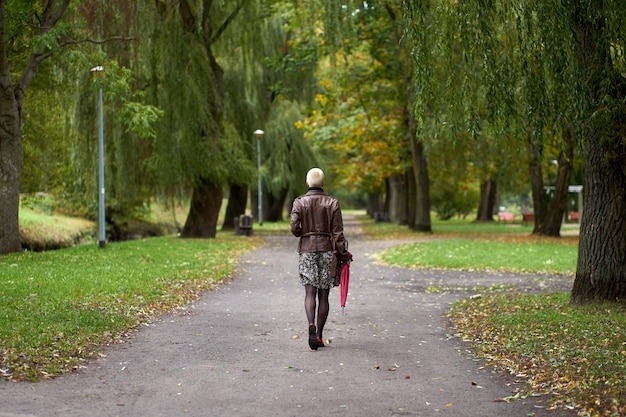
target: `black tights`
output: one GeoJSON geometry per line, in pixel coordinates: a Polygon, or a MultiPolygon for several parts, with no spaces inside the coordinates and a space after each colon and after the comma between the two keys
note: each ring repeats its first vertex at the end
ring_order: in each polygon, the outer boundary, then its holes
{"type": "Polygon", "coordinates": [[[322,338],[323,329],[325,325],[329,312],[329,295],[330,289],[323,289],[315,287],[309,284],[305,285],[306,292],[305,297],[305,310],[309,324],[317,324],[317,337],[322,338]],[[316,311],[316,298],[319,299],[319,305],[317,313],[317,323],[315,323],[316,311]]]}

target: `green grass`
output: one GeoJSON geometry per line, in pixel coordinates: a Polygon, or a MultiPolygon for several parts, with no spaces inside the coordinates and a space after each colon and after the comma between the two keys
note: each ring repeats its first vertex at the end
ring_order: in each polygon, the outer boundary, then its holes
{"type": "Polygon", "coordinates": [[[443,239],[397,246],[384,252],[380,256],[384,262],[400,266],[414,268],[430,268],[494,270],[502,271],[551,273],[572,274],[576,267],[577,247],[553,242],[532,240],[524,241],[518,239],[511,241],[502,240],[476,239],[447,239],[443,239]]]}
{"type": "Polygon", "coordinates": [[[274,222],[264,222],[263,225],[260,225],[256,222],[254,222],[253,227],[253,233],[261,235],[270,234],[290,234],[289,223],[289,219],[285,217],[282,221],[274,222]]]}
{"type": "MultiPolygon", "coordinates": [[[[357,218],[362,224],[363,230],[368,237],[376,239],[400,239],[433,236],[444,236],[449,237],[454,236],[473,237],[498,236],[502,237],[523,236],[527,236],[532,233],[533,226],[529,224],[527,225],[494,222],[474,222],[474,217],[470,216],[464,219],[455,218],[443,221],[438,219],[433,215],[431,215],[431,223],[432,233],[417,232],[410,229],[406,226],[400,226],[394,223],[388,222],[375,222],[372,218],[362,213],[357,213],[357,218]]],[[[563,225],[561,230],[563,234],[577,229],[577,225],[563,225]]],[[[569,237],[564,240],[572,240],[569,237]]]]}
{"type": "Polygon", "coordinates": [[[131,329],[162,312],[184,304],[231,275],[238,254],[259,244],[259,240],[225,234],[214,240],[179,239],[172,237],[154,238],[110,244],[104,250],[92,245],[61,250],[36,253],[28,252],[0,257],[0,268],[3,272],[0,288],[0,371],[7,378],[34,380],[61,373],[80,365],[81,360],[96,353],[102,344],[121,337],[131,329]]]}
{"type": "Polygon", "coordinates": [[[25,207],[20,208],[20,232],[23,243],[27,246],[38,250],[55,249],[65,247],[70,247],[75,245],[93,240],[93,237],[96,232],[96,226],[94,222],[82,219],[57,215],[50,215],[47,211],[43,211],[37,208],[25,207]]]}

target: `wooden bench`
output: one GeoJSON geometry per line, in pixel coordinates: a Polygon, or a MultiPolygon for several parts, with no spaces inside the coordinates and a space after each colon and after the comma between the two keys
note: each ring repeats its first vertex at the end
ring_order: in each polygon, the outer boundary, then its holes
{"type": "Polygon", "coordinates": [[[240,235],[251,236],[253,232],[253,223],[252,216],[248,215],[242,215],[234,219],[235,231],[235,235],[240,235]]]}
{"type": "Polygon", "coordinates": [[[527,224],[535,221],[535,216],[534,212],[523,212],[522,215],[522,225],[527,225],[527,224]]]}

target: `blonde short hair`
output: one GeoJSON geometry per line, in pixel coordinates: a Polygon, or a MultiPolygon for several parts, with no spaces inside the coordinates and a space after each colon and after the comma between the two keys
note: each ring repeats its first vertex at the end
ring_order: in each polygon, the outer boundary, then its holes
{"type": "Polygon", "coordinates": [[[310,187],[322,187],[324,184],[324,172],[319,168],[312,168],[307,172],[306,179],[306,184],[310,187]]]}

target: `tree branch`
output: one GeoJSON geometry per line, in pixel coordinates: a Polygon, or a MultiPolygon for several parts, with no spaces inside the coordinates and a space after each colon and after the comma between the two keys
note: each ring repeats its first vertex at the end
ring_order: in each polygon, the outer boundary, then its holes
{"type": "Polygon", "coordinates": [[[70,45],[85,43],[90,43],[98,45],[104,44],[111,41],[133,41],[138,39],[136,37],[132,37],[114,36],[115,37],[110,37],[102,40],[86,39],[74,40],[76,39],[69,39],[59,44],[61,48],[70,45]]]}
{"type": "Polygon", "coordinates": [[[230,15],[226,18],[222,24],[218,29],[210,38],[209,42],[212,44],[218,40],[221,35],[222,35],[229,25],[236,17],[239,12],[243,7],[243,2],[240,2],[236,7],[230,15]]]}
{"type": "MultiPolygon", "coordinates": [[[[21,105],[25,91],[32,80],[37,69],[42,61],[51,56],[51,52],[33,52],[23,72],[19,82],[15,89],[15,95],[21,109],[21,105]]],[[[41,18],[40,34],[44,34],[50,31],[58,22],[67,10],[70,0],[62,0],[60,3],[55,0],[49,0],[47,3],[41,18]]]]}

